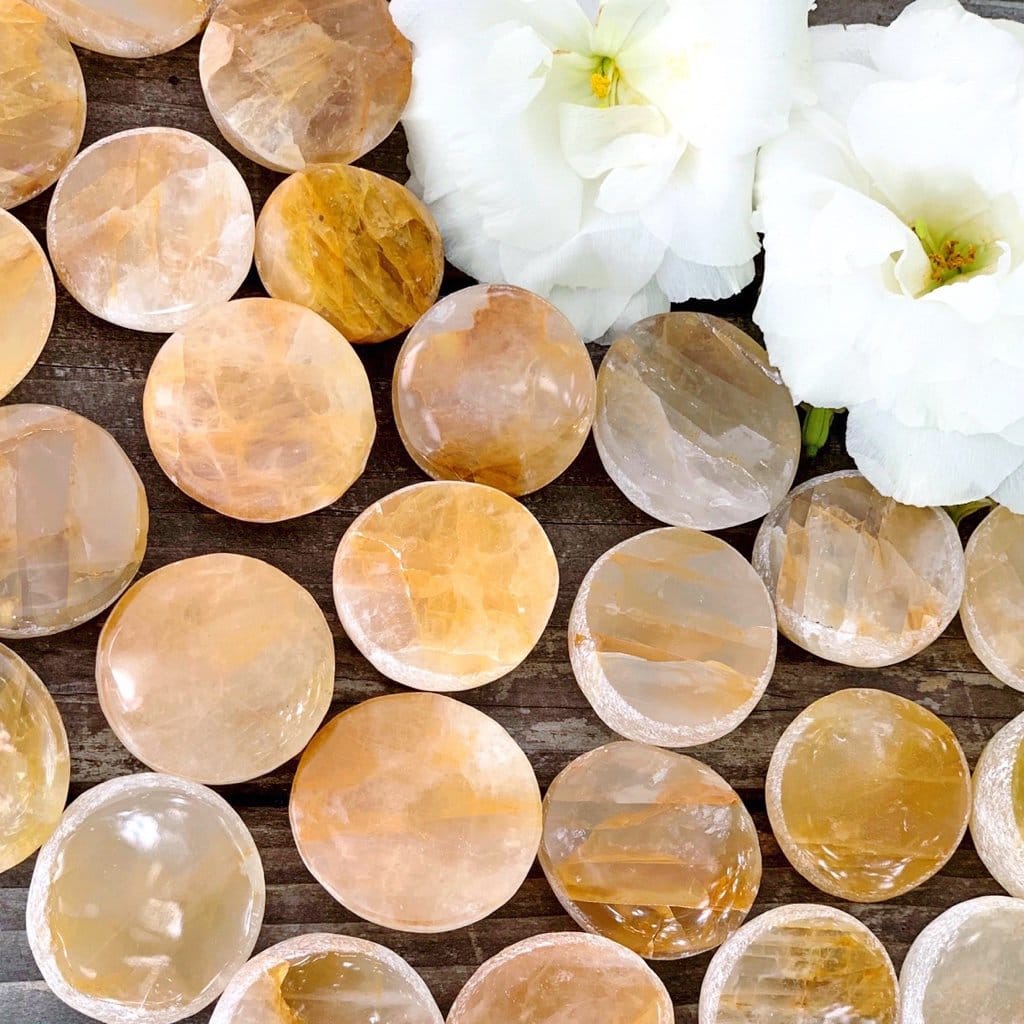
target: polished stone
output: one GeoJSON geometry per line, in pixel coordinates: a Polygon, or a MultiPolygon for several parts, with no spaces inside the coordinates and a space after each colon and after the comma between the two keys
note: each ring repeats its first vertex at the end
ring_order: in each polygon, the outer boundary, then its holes
{"type": "Polygon", "coordinates": [[[368,376],[350,344],[322,318],[300,306],[271,299],[244,299],[223,305],[195,320],[165,343],[152,364],[144,394],[143,411],[147,436],[158,463],[170,479],[190,497],[227,516],[253,522],[277,522],[314,512],[336,502],[363,473],[377,429],[368,376]]]}
{"type": "Polygon", "coordinates": [[[243,822],[223,799],[202,786],[166,775],[142,774],[111,780],[88,791],[72,804],[38,858],[29,893],[27,915],[28,940],[38,966],[53,993],[74,1009],[105,1024],[169,1024],[186,1019],[212,1002],[251,955],[262,923],[265,896],[263,871],[257,848],[243,822]]]}
{"type": "Polygon", "coordinates": [[[54,407],[37,405],[10,405],[0,408],[0,637],[19,638],[63,632],[94,617],[115,601],[134,578],[145,552],[149,519],[146,496],[141,480],[123,450],[105,430],[75,413],[54,407]]]}
{"type": "Polygon", "coordinates": [[[879,667],[901,662],[925,649],[940,636],[956,615],[964,589],[964,554],[953,520],[943,510],[905,506],[880,495],[858,472],[847,471],[816,478],[801,485],[765,519],[755,542],[753,561],[775,602],[780,631],[797,645],[829,661],[857,667],[879,667]]]}
{"type": "Polygon", "coordinates": [[[852,689],[832,693],[809,706],[786,730],[773,753],[766,781],[766,800],[773,832],[788,860],[813,886],[842,899],[868,903],[895,898],[917,887],[941,869],[957,849],[966,830],[971,806],[970,777],[966,759],[954,733],[930,711],[907,699],[879,690],[852,689]]]}
{"type": "Polygon", "coordinates": [[[447,1018],[447,1024],[673,1024],[675,1018],[671,999],[662,982],[636,954],[602,937],[570,933],[534,936],[507,948],[478,969],[458,996],[447,1018]]]}
{"type": "Polygon", "coordinates": [[[0,645],[0,874],[25,860],[47,840],[56,827],[63,811],[69,788],[70,764],[68,741],[58,708],[43,683],[23,660],[7,647],[0,645]]]}
{"type": "Polygon", "coordinates": [[[478,710],[437,694],[406,693],[371,699],[335,717],[313,740],[299,764],[291,794],[290,819],[298,849],[307,867],[333,897],[355,914],[383,927],[410,932],[445,932],[482,920],[510,900],[523,882],[537,852],[541,831],[541,800],[536,778],[527,756],[501,726],[478,710]]]}
{"type": "Polygon", "coordinates": [[[410,45],[393,24],[386,0],[278,0],[269,7],[265,0],[222,0],[215,10],[203,39],[199,62],[200,79],[211,114],[226,139],[247,157],[273,170],[291,172],[316,163],[349,163],[371,151],[392,132],[405,108],[411,90],[412,56],[410,45]]]}
{"type": "Polygon", "coordinates": [[[785,906],[768,911],[730,937],[712,959],[702,986],[699,1010],[699,1024],[897,1024],[899,1003],[897,978],[887,951],[877,937],[855,918],[835,908],[807,904],[785,906]]]}
{"type": "Polygon", "coordinates": [[[101,632],[96,663],[96,677],[101,708],[114,733],[136,758],[153,769],[212,785],[239,783],[264,775],[301,753],[327,714],[333,696],[335,659],[332,633],[315,600],[303,587],[269,564],[243,555],[213,554],[173,563],[145,576],[120,599],[101,632]]]}
{"type": "Polygon", "coordinates": [[[388,340],[409,329],[437,298],[445,269],[442,237],[427,207],[402,185],[372,172],[342,164],[312,166],[289,177],[272,193],[263,208],[257,225],[256,262],[263,283],[270,295],[308,307],[332,323],[352,343],[367,343],[388,340]]]}
{"type": "Polygon", "coordinates": [[[573,606],[569,626],[569,651],[576,680],[599,716],[610,728],[629,739],[668,747],[689,747],[713,741],[732,731],[746,719],[764,694],[775,666],[777,635],[773,605],[762,582],[748,562],[723,540],[685,528],[669,528],[636,535],[603,555],[586,576],[573,606]]]}
{"type": "Polygon", "coordinates": [[[444,692],[468,690],[497,680],[521,664],[538,642],[550,618],[558,592],[559,570],[550,542],[534,516],[517,501],[498,491],[475,483],[422,483],[393,493],[366,509],[351,525],[340,542],[334,565],[333,588],[338,614],[349,638],[370,662],[389,679],[417,689],[444,692]]]}
{"type": "Polygon", "coordinates": [[[79,154],[59,180],[49,211],[46,236],[56,272],[72,296],[92,314],[124,328],[159,333],[174,331],[207,310],[231,298],[247,277],[253,258],[255,222],[251,196],[239,172],[223,154],[197,135],[171,128],[141,128],[106,137],[79,154]]]}
{"type": "Polygon", "coordinates": [[[77,152],[83,136],[86,114],[86,91],[78,59],[64,34],[46,17],[24,0],[0,0],[0,52],[3,56],[3,67],[0,73],[0,209],[10,209],[35,197],[52,184],[77,152]]]}
{"type": "Polygon", "coordinates": [[[544,801],[544,826],[539,862],[560,902],[582,928],[614,940],[649,959],[675,959],[695,955],[716,947],[743,922],[756,897],[761,877],[761,857],[756,827],[736,792],[714,771],[690,757],[635,743],[617,742],[575,759],[552,783],[544,801]]]}

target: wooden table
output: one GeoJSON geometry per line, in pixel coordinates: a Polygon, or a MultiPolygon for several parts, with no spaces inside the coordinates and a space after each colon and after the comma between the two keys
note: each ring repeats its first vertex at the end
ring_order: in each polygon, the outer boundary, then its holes
{"type": "MultiPolygon", "coordinates": [[[[145,441],[140,404],[147,370],[163,338],[123,330],[91,317],[59,288],[56,325],[41,361],[7,401],[49,403],[73,409],[108,428],[128,452],[145,482],[151,507],[151,532],[143,573],[188,556],[223,551],[255,555],[283,569],[313,593],[333,626],[337,650],[337,683],[332,714],[368,698],[395,691],[355,650],[340,628],[331,599],[331,563],[337,543],[354,516],[376,499],[423,478],[400,444],[390,408],[390,384],[397,343],[361,349],[372,383],[381,430],[366,473],[335,507],[291,523],[259,528],[214,515],[187,498],[162,475],[145,441]]],[[[887,689],[923,703],[954,727],[973,765],[988,738],[1024,708],[1022,695],[996,685],[971,653],[957,622],[939,642],[905,665],[868,672],[825,663],[783,641],[769,693],[748,721],[729,737],[694,752],[736,786],[758,822],[766,869],[755,913],[789,902],[835,902],[810,886],[789,867],[773,839],[765,813],[763,782],[770,754],[784,727],[814,699],[840,688],[859,685],[887,689]]],[[[624,499],[604,473],[591,442],[573,467],[556,483],[525,501],[550,534],[561,567],[562,585],[554,617],[535,653],[511,676],[463,698],[500,721],[529,753],[543,788],[574,757],[614,738],[583,699],[569,668],[565,637],[570,606],[583,575],[597,557],[619,541],[656,525],[624,499]]],[[[540,933],[573,928],[536,866],[517,897],[485,922],[448,935],[420,936],[391,932],[356,919],[331,899],[304,869],[289,834],[287,804],[294,763],[268,777],[223,791],[253,831],[265,864],[269,897],[259,948],[311,930],[342,931],[388,944],[421,971],[445,1012],[466,979],[486,959],[515,941],[540,933]]],[[[85,145],[121,130],[157,124],[192,130],[219,146],[240,168],[259,208],[281,178],[240,157],[221,140],[204,105],[196,71],[197,42],[168,55],[136,62],[81,53],[90,103],[85,145]]],[[[111,733],[98,706],[92,666],[102,618],[65,634],[15,645],[53,692],[66,722],[72,751],[72,798],[104,780],[142,770],[111,733]]],[[[0,876],[0,1023],[5,1024],[65,1024],[86,1020],[51,996],[35,967],[24,933],[24,913],[33,860],[0,876]]],[[[863,920],[883,939],[898,966],[910,941],[942,910],[965,899],[1000,892],[967,842],[938,877],[901,899],[869,908],[837,903],[863,920]]],[[[675,1000],[678,1024],[696,1024],[696,1005],[708,955],[655,966],[675,1000]]],[[[898,0],[821,0],[815,21],[889,21],[904,5],[898,0]]],[[[362,164],[404,182],[405,145],[399,131],[362,164]]],[[[801,479],[847,465],[841,446],[835,440],[822,455],[801,467],[801,479]]],[[[749,328],[756,288],[713,310],[749,328]]],[[[1024,0],[981,0],[969,6],[982,13],[1024,20],[1024,0]]],[[[15,212],[42,240],[49,193],[15,212]]],[[[726,539],[749,556],[753,527],[726,532],[726,539]]],[[[244,294],[261,293],[253,273],[244,294]]],[[[452,272],[446,291],[466,283],[452,272]]]]}

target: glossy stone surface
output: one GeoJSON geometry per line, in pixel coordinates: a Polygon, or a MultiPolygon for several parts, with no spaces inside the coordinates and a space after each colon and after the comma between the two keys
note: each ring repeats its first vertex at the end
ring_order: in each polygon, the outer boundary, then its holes
{"type": "Polygon", "coordinates": [[[169,128],[142,128],[106,137],[81,153],[62,176],[54,193],[47,222],[48,248],[58,275],[72,296],[91,313],[114,324],[135,330],[162,333],[175,331],[205,311],[231,298],[246,278],[252,262],[255,232],[254,210],[247,186],[231,162],[208,142],[188,132],[169,128]]]}
{"type": "Polygon", "coordinates": [[[290,802],[291,825],[302,860],[327,891],[352,912],[376,924],[407,932],[441,932],[460,928],[483,919],[511,899],[524,880],[536,854],[541,832],[541,803],[537,780],[527,757],[503,727],[479,711],[441,695],[404,693],[369,700],[337,716],[312,740],[297,769],[290,802]]]}
{"type": "Polygon", "coordinates": [[[570,322],[552,304],[520,288],[480,284],[446,297],[421,319],[404,343],[395,368],[393,391],[394,414],[404,445],[418,466],[435,479],[459,479],[490,485],[515,496],[540,490],[563,473],[580,453],[593,421],[596,396],[594,370],[587,349],[570,322]]]}
{"type": "Polygon", "coordinates": [[[389,340],[409,329],[437,298],[444,273],[443,243],[437,226],[427,207],[402,185],[373,172],[341,164],[312,166],[289,177],[277,187],[264,206],[257,225],[256,262],[262,282],[271,296],[304,305],[324,317],[354,344],[389,340]]]}
{"type": "Polygon", "coordinates": [[[332,327],[314,313],[293,304],[270,299],[245,299],[223,305],[195,320],[165,343],[152,363],[142,404],[147,436],[159,464],[168,477],[189,496],[220,513],[246,521],[269,523],[298,517],[326,507],[342,496],[363,472],[377,430],[368,376],[350,344],[332,327]]]}
{"type": "Polygon", "coordinates": [[[113,731],[134,756],[153,769],[215,786],[247,781],[278,768],[302,751],[328,712],[334,689],[334,645],[330,628],[312,596],[288,576],[264,562],[238,554],[214,554],[172,563],[144,577],[124,595],[106,622],[100,638],[96,664],[96,677],[101,707],[113,731]]]}
{"type": "Polygon", "coordinates": [[[222,798],[202,786],[166,775],[140,774],[104,782],[73,802],[38,858],[29,894],[26,924],[32,953],[48,985],[67,1005],[104,1024],[169,1024],[189,1017],[213,1001],[252,952],[261,926],[264,907],[264,877],[258,851],[244,823],[222,798]]]}
{"type": "Polygon", "coordinates": [[[0,209],[10,209],[33,198],[50,186],[76,154],[84,131],[86,112],[85,84],[77,58],[66,37],[50,20],[24,0],[0,0],[0,51],[3,55],[3,72],[0,76],[0,209]]]}
{"type": "Polygon", "coordinates": [[[58,708],[43,683],[23,660],[6,646],[0,645],[0,874],[23,861],[38,849],[51,835],[63,812],[69,788],[70,764],[68,741],[58,708]]]}
{"type": "Polygon", "coordinates": [[[710,742],[727,734],[747,718],[765,692],[776,662],[777,636],[773,605],[760,578],[740,554],[718,538],[684,528],[667,528],[632,537],[601,557],[585,578],[569,618],[569,651],[576,679],[596,712],[611,729],[632,740],[672,747],[687,747],[710,742]]]}
{"type": "Polygon", "coordinates": [[[134,578],[145,552],[149,519],[145,490],[129,459],[114,439],[98,425],[68,410],[39,405],[10,405],[0,408],[0,637],[19,638],[63,632],[94,617],[115,601],[134,578]]]}
{"type": "Polygon", "coordinates": [[[278,0],[270,7],[265,0],[222,0],[215,10],[203,39],[200,57],[200,79],[211,114],[226,139],[244,155],[273,170],[291,172],[316,163],[350,163],[371,150],[391,134],[405,108],[411,89],[412,55],[410,45],[394,25],[385,0],[278,0]]]}
{"type": "Polygon", "coordinates": [[[756,539],[752,561],[774,598],[780,631],[799,646],[827,660],[856,667],[880,667],[904,661],[926,648],[941,635],[958,611],[964,587],[964,556],[957,529],[944,510],[904,506],[882,496],[858,472],[841,472],[813,479],[795,489],[764,521],[756,539]]]}
{"type": "Polygon", "coordinates": [[[848,914],[831,907],[804,904],[786,906],[766,912],[731,936],[712,959],[701,988],[699,1024],[897,1024],[899,1001],[896,973],[884,946],[868,928],[848,914]]]}
{"type": "Polygon", "coordinates": [[[971,806],[970,777],[964,753],[951,729],[924,707],[901,697],[878,690],[853,689],[836,692],[817,701],[798,716],[781,737],[773,755],[766,780],[766,801],[773,832],[793,867],[818,888],[842,899],[868,903],[895,898],[917,887],[941,869],[956,850],[966,830],[971,806]]]}
{"type": "Polygon", "coordinates": [[[352,523],[339,545],[334,565],[333,588],[338,613],[348,637],[380,672],[398,683],[423,690],[453,692],[478,687],[504,676],[520,664],[537,644],[554,608],[559,582],[558,564],[548,538],[534,516],[517,501],[498,491],[474,483],[423,483],[395,492],[369,507],[352,523]]]}
{"type": "Polygon", "coordinates": [[[381,945],[343,935],[311,934],[280,942],[253,959],[234,977],[214,1011],[210,1024],[443,1024],[443,1018],[426,984],[404,959],[381,945]]]}
{"type": "Polygon", "coordinates": [[[636,954],[599,936],[562,933],[535,936],[511,946],[488,961],[474,974],[458,996],[447,1018],[447,1024],[600,1024],[674,1024],[673,1004],[662,982],[636,954]]]}

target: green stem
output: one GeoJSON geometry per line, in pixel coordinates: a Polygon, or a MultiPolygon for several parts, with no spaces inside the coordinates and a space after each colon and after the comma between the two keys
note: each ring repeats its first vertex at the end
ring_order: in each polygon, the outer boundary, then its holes
{"type": "Polygon", "coordinates": [[[803,429],[803,441],[806,454],[810,457],[815,457],[827,443],[835,416],[841,410],[826,408],[821,408],[805,405],[806,414],[803,429]]]}
{"type": "Polygon", "coordinates": [[[988,498],[953,506],[947,506],[946,510],[957,526],[959,526],[966,519],[980,511],[989,509],[995,507],[997,503],[992,498],[988,498]]]}

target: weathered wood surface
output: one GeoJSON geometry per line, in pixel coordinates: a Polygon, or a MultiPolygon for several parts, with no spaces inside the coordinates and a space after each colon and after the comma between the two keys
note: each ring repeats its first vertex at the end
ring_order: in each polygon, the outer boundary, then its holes
{"type": "MultiPolygon", "coordinates": [[[[130,454],[147,487],[153,517],[144,573],[186,556],[219,551],[250,553],[280,567],[312,591],[335,628],[338,679],[332,714],[366,698],[395,690],[358,655],[341,631],[330,598],[331,563],[336,544],[352,518],[368,504],[397,488],[423,479],[399,443],[388,395],[396,344],[361,350],[372,380],[381,430],[366,474],[336,506],[298,522],[272,527],[247,526],[207,512],[175,489],[160,472],[145,441],[140,404],[147,369],[163,338],[121,330],[89,316],[61,290],[54,332],[41,361],[8,401],[53,403],[78,411],[108,428],[130,454]]],[[[784,641],[769,693],[747,723],[727,738],[695,752],[737,786],[759,823],[766,870],[757,911],[793,901],[832,901],[804,882],[787,864],[773,840],[764,811],[763,779],[774,743],[791,719],[813,700],[838,688],[855,685],[884,688],[922,702],[954,727],[973,764],[990,735],[1024,708],[1022,696],[996,685],[973,657],[957,622],[937,644],[907,664],[875,672],[825,664],[784,641]]],[[[561,594],[550,626],[534,655],[508,678],[463,698],[498,719],[527,750],[543,786],[575,756],[613,738],[592,712],[573,681],[564,641],[569,608],[582,576],[599,555],[616,543],[655,524],[627,502],[608,480],[590,443],[566,476],[526,502],[549,531],[562,569],[561,594]]],[[[259,948],[314,929],[343,931],[389,944],[423,973],[444,1011],[476,966],[508,944],[540,932],[572,928],[536,867],[518,896],[490,919],[451,935],[411,937],[359,922],[331,899],[306,872],[290,839],[286,807],[293,764],[271,776],[224,792],[252,828],[265,862],[268,887],[267,914],[259,948]]],[[[239,165],[259,208],[280,178],[243,159],[221,141],[205,108],[196,73],[197,46],[196,42],[170,55],[134,62],[81,53],[91,103],[85,144],[122,129],[166,124],[192,130],[220,146],[239,165]]],[[[73,758],[72,798],[105,779],[140,769],[107,728],[96,699],[93,665],[100,621],[57,637],[14,645],[51,687],[67,723],[73,758]]],[[[0,1024],[68,1024],[85,1019],[58,1003],[39,978],[24,934],[24,911],[32,861],[0,876],[0,1024]]],[[[905,897],[876,907],[843,906],[876,930],[899,965],[911,939],[940,911],[964,899],[1000,892],[967,842],[940,876],[905,897]]],[[[656,966],[674,998],[679,1024],[696,1024],[696,1003],[708,956],[656,966]]],[[[817,22],[889,21],[904,5],[898,0],[822,0],[814,17],[817,22]]],[[[399,132],[362,163],[399,180],[404,180],[404,141],[399,132]]],[[[970,5],[981,13],[1024,20],[1024,0],[981,0],[970,5]]],[[[802,479],[845,465],[836,441],[818,460],[801,468],[802,479]]],[[[15,212],[42,238],[48,193],[15,212]]],[[[755,289],[716,309],[748,327],[755,289]]],[[[725,538],[749,555],[754,529],[726,532],[725,538]]],[[[260,293],[253,274],[245,293],[260,293]]],[[[452,273],[447,288],[463,283],[452,273]]]]}

